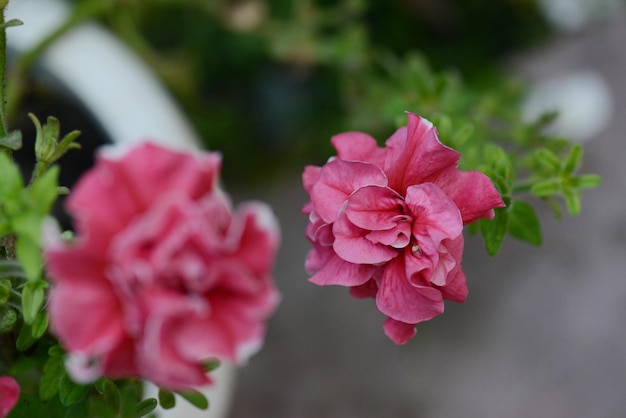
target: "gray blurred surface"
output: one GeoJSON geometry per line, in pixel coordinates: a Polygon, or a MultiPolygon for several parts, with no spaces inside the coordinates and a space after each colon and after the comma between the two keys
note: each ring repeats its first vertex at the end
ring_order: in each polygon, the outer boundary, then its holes
{"type": "Polygon", "coordinates": [[[405,346],[397,347],[384,336],[382,329],[383,315],[376,312],[372,301],[352,300],[344,288],[309,285],[302,265],[309,246],[303,236],[306,220],[299,210],[307,198],[300,185],[299,173],[266,193],[255,189],[254,196],[272,203],[281,222],[284,238],[276,275],[284,300],[271,322],[265,348],[241,371],[231,418],[320,418],[455,417],[478,418],[501,417],[626,417],[626,337],[626,176],[623,162],[626,154],[626,17],[623,13],[604,25],[566,36],[523,58],[521,65],[525,74],[538,78],[577,68],[594,69],[607,80],[613,95],[614,112],[608,127],[587,145],[583,171],[599,173],[605,178],[602,187],[584,194],[582,216],[555,220],[545,206],[541,212],[545,243],[540,249],[509,239],[498,257],[487,256],[478,237],[467,238],[464,261],[470,292],[466,305],[447,304],[445,314],[419,326],[418,335],[405,346]]]}

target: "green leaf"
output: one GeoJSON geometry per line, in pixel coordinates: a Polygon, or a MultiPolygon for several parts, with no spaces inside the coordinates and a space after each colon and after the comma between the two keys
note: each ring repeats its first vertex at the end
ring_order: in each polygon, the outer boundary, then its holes
{"type": "Polygon", "coordinates": [[[1,279],[0,280],[0,305],[4,304],[9,298],[11,294],[12,285],[10,280],[8,279],[3,278],[1,279]]]}
{"type": "Polygon", "coordinates": [[[552,178],[547,180],[536,182],[531,188],[531,193],[540,198],[551,196],[560,192],[562,188],[562,184],[561,179],[552,178]]]}
{"type": "Polygon", "coordinates": [[[44,335],[48,328],[48,313],[44,311],[38,312],[32,325],[32,335],[35,339],[39,339],[44,335]]]}
{"type": "Polygon", "coordinates": [[[556,174],[556,173],[560,172],[561,166],[561,162],[557,155],[551,151],[545,148],[542,148],[534,152],[538,162],[541,164],[552,173],[556,174]]]}
{"type": "Polygon", "coordinates": [[[86,395],[90,386],[80,385],[74,382],[65,374],[61,378],[60,382],[59,391],[59,395],[61,402],[64,406],[69,406],[74,404],[82,400],[86,395]]]}
{"type": "Polygon", "coordinates": [[[169,409],[173,408],[176,404],[176,399],[173,393],[167,390],[163,389],[160,388],[158,392],[158,399],[159,403],[163,409],[169,409]]]}
{"type": "Polygon", "coordinates": [[[208,373],[209,372],[216,370],[221,364],[220,360],[215,358],[207,361],[203,364],[203,370],[208,373]]]}
{"type": "Polygon", "coordinates": [[[39,395],[42,400],[48,400],[53,398],[59,391],[61,380],[66,373],[65,371],[63,358],[62,354],[58,355],[56,352],[48,357],[44,365],[42,377],[41,376],[39,387],[39,395]]]}
{"type": "Polygon", "coordinates": [[[572,187],[579,189],[586,189],[598,187],[602,183],[602,178],[598,175],[582,175],[572,178],[571,181],[572,187]]]}
{"type": "Polygon", "coordinates": [[[567,210],[571,215],[575,216],[579,215],[581,211],[580,194],[578,190],[573,189],[563,190],[567,210]]]}
{"type": "Polygon", "coordinates": [[[18,315],[16,311],[12,309],[6,309],[0,317],[0,333],[5,332],[11,330],[16,323],[18,318],[18,315]]]}
{"type": "Polygon", "coordinates": [[[22,307],[25,324],[32,325],[36,316],[39,312],[44,301],[45,296],[45,292],[44,288],[46,284],[39,280],[33,281],[27,283],[22,292],[22,307]]]}
{"type": "Polygon", "coordinates": [[[509,233],[516,238],[534,245],[540,246],[542,242],[540,223],[533,207],[529,204],[523,201],[512,201],[509,213],[508,230],[509,233]]]}
{"type": "Polygon", "coordinates": [[[29,281],[35,281],[39,279],[43,266],[43,261],[38,241],[34,241],[28,237],[18,237],[15,247],[16,258],[21,262],[25,273],[29,281]]]}
{"type": "Polygon", "coordinates": [[[574,173],[579,167],[582,159],[583,153],[583,147],[579,144],[574,144],[571,148],[569,153],[565,160],[564,169],[565,173],[570,174],[574,173]]]}
{"type": "Polygon", "coordinates": [[[150,398],[143,400],[136,405],[136,411],[137,417],[142,417],[148,414],[154,410],[157,407],[158,403],[156,399],[154,398],[150,398]]]}
{"type": "Polygon", "coordinates": [[[191,391],[179,392],[179,395],[193,405],[200,409],[207,409],[209,405],[207,398],[203,394],[199,392],[194,390],[189,390],[191,391]]]}
{"type": "Polygon", "coordinates": [[[508,219],[508,208],[499,208],[495,210],[495,216],[493,220],[481,219],[480,222],[480,228],[485,244],[486,249],[489,255],[496,255],[500,249],[507,231],[508,219]]]}
{"type": "Polygon", "coordinates": [[[57,188],[58,184],[59,166],[53,166],[46,170],[41,177],[37,178],[27,190],[33,209],[40,215],[44,216],[49,214],[52,206],[58,195],[57,188]]]}
{"type": "Polygon", "coordinates": [[[25,351],[33,345],[36,340],[32,335],[32,331],[31,326],[27,324],[23,324],[18,335],[16,342],[16,348],[20,351],[25,351]]]}
{"type": "Polygon", "coordinates": [[[119,390],[117,386],[113,382],[106,378],[103,382],[103,395],[105,403],[110,407],[110,409],[118,413],[120,409],[121,401],[121,395],[119,390]]]}
{"type": "Polygon", "coordinates": [[[22,145],[22,135],[21,131],[12,131],[5,136],[0,138],[0,146],[10,149],[14,151],[21,149],[22,145]]]}
{"type": "Polygon", "coordinates": [[[21,174],[18,167],[8,155],[4,152],[0,152],[0,173],[2,173],[2,181],[0,181],[0,202],[6,205],[6,201],[10,199],[15,199],[19,193],[23,188],[23,182],[21,174]]]}

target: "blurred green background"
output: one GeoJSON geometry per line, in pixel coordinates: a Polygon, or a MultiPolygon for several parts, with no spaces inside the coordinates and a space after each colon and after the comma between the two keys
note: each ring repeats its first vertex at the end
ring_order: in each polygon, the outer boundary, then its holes
{"type": "MultiPolygon", "coordinates": [[[[503,75],[502,64],[511,54],[544,40],[549,34],[549,29],[534,0],[503,0],[489,3],[479,0],[211,0],[105,0],[112,5],[100,19],[150,64],[177,98],[205,142],[206,147],[224,153],[224,178],[231,182],[253,182],[308,163],[321,164],[332,152],[328,141],[333,134],[349,130],[360,130],[371,134],[382,141],[407,120],[403,111],[412,111],[436,120],[444,137],[467,128],[467,121],[480,125],[509,113],[504,119],[520,124],[516,104],[520,90],[503,75]]],[[[79,8],[102,0],[75,0],[79,8]]],[[[504,131],[508,135],[512,129],[508,125],[504,131]]]]}

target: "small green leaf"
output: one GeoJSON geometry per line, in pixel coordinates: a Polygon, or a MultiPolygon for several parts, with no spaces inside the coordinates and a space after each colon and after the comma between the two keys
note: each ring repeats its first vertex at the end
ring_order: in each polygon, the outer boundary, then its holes
{"type": "Polygon", "coordinates": [[[55,351],[54,355],[51,354],[46,361],[43,368],[43,373],[39,385],[39,395],[42,400],[51,400],[59,391],[61,380],[66,373],[64,366],[63,355],[57,355],[55,351]]]}
{"type": "Polygon", "coordinates": [[[209,403],[207,399],[203,394],[199,392],[194,390],[189,390],[191,391],[179,392],[179,395],[193,405],[200,409],[206,409],[209,407],[209,403]]]}
{"type": "Polygon", "coordinates": [[[158,405],[157,399],[153,398],[149,398],[144,400],[143,400],[136,405],[136,411],[137,417],[142,417],[148,414],[154,410],[158,405]]]}
{"type": "Polygon", "coordinates": [[[561,207],[555,198],[551,197],[549,197],[545,199],[548,204],[552,210],[554,214],[557,219],[561,219],[563,215],[561,207]]]}
{"type": "Polygon", "coordinates": [[[0,200],[5,205],[7,200],[16,198],[19,193],[23,188],[23,182],[21,174],[18,167],[5,152],[0,152],[0,170],[2,181],[0,181],[0,200]]]}
{"type": "Polygon", "coordinates": [[[556,173],[560,172],[561,166],[561,162],[559,158],[551,151],[545,148],[541,148],[535,152],[535,155],[539,163],[540,163],[547,169],[552,173],[556,174],[556,173]]]}
{"type": "Polygon", "coordinates": [[[11,294],[12,285],[10,280],[8,279],[3,278],[1,279],[0,280],[0,305],[4,304],[9,298],[11,294]]]}
{"type": "Polygon", "coordinates": [[[105,402],[110,408],[112,410],[118,413],[120,409],[121,399],[121,395],[118,387],[111,381],[106,378],[103,382],[103,395],[105,402]]]}
{"type": "Polygon", "coordinates": [[[598,187],[602,183],[602,178],[597,175],[582,175],[572,178],[571,181],[572,187],[579,189],[586,189],[598,187]]]}
{"type": "Polygon", "coordinates": [[[508,208],[499,208],[495,210],[495,216],[493,220],[481,219],[480,222],[480,228],[485,244],[486,249],[489,255],[496,255],[500,249],[507,231],[508,219],[508,208]]]}
{"type": "Polygon", "coordinates": [[[41,281],[32,281],[27,283],[22,292],[22,307],[25,324],[32,325],[44,301],[45,295],[45,283],[41,281]]]}
{"type": "Polygon", "coordinates": [[[43,216],[48,215],[58,195],[57,187],[58,185],[59,166],[53,166],[46,170],[41,177],[37,178],[27,190],[33,209],[39,214],[43,216]]]}
{"type": "Polygon", "coordinates": [[[48,328],[48,316],[47,312],[43,311],[39,311],[36,316],[34,321],[32,325],[32,335],[35,339],[39,339],[44,335],[48,328]]]}
{"type": "Polygon", "coordinates": [[[215,358],[216,359],[211,359],[207,361],[203,364],[203,368],[206,373],[216,370],[221,364],[220,360],[215,358]]]}
{"type": "Polygon", "coordinates": [[[176,400],[174,394],[171,392],[160,388],[158,392],[158,397],[159,403],[163,409],[169,409],[173,408],[176,404],[176,400]]]}
{"type": "Polygon", "coordinates": [[[6,309],[0,317],[0,333],[5,332],[11,330],[16,323],[18,318],[18,315],[16,311],[12,309],[6,309]]]}
{"type": "Polygon", "coordinates": [[[30,325],[24,323],[21,328],[16,341],[16,348],[20,351],[25,351],[33,345],[36,340],[32,335],[32,331],[30,325]]]}
{"type": "Polygon", "coordinates": [[[69,406],[78,402],[85,397],[89,389],[89,386],[80,385],[74,382],[65,374],[61,378],[60,382],[59,391],[59,396],[61,401],[64,406],[69,406]]]}
{"type": "Polygon", "coordinates": [[[542,242],[540,223],[533,207],[529,204],[523,201],[513,201],[510,208],[508,226],[508,232],[516,238],[534,245],[540,246],[542,242]]]}
{"type": "Polygon", "coordinates": [[[12,131],[5,136],[0,138],[0,146],[10,149],[14,151],[21,149],[22,145],[22,135],[21,131],[12,131]]]}
{"type": "Polygon", "coordinates": [[[545,197],[551,196],[555,194],[560,192],[562,188],[562,183],[560,179],[553,178],[535,183],[531,188],[531,193],[540,198],[545,197]]]}
{"type": "Polygon", "coordinates": [[[563,191],[567,210],[571,215],[575,216],[579,215],[581,211],[580,194],[579,190],[571,189],[563,191]]]}
{"type": "Polygon", "coordinates": [[[583,153],[583,147],[579,144],[574,144],[571,148],[569,153],[565,160],[564,169],[565,173],[570,174],[574,173],[579,167],[582,159],[583,153]]]}

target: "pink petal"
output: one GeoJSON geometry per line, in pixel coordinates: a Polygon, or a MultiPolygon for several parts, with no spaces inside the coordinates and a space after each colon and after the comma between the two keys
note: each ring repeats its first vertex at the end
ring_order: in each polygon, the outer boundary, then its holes
{"type": "Polygon", "coordinates": [[[325,165],[322,169],[319,180],[311,189],[311,198],[315,210],[327,224],[335,221],[339,211],[343,204],[354,191],[361,187],[368,185],[377,185],[384,186],[388,183],[386,177],[378,167],[368,163],[350,161],[346,161],[335,159],[325,165]]]}
{"type": "Polygon", "coordinates": [[[331,138],[331,142],[333,146],[337,151],[338,158],[344,160],[349,160],[369,162],[381,167],[384,160],[384,149],[380,148],[374,138],[367,134],[360,132],[347,132],[336,135],[331,138]]]}
{"type": "Polygon", "coordinates": [[[114,291],[106,280],[92,277],[90,281],[63,283],[55,285],[50,295],[49,300],[50,327],[54,334],[59,337],[64,347],[70,351],[78,351],[97,355],[111,349],[121,342],[125,336],[124,325],[124,320],[120,303],[114,291]]]}
{"type": "Polygon", "coordinates": [[[348,202],[345,210],[347,218],[355,225],[361,228],[369,230],[387,230],[393,228],[400,222],[410,222],[410,218],[407,214],[406,206],[402,197],[393,190],[387,187],[377,186],[364,186],[355,191],[348,199],[348,202]]]}
{"type": "Polygon", "coordinates": [[[14,408],[18,401],[20,392],[20,387],[14,378],[7,376],[0,376],[0,418],[6,417],[9,413],[14,408]]]}
{"type": "Polygon", "coordinates": [[[375,243],[366,238],[369,231],[354,226],[348,219],[344,211],[341,211],[339,216],[333,226],[333,233],[335,237],[333,248],[339,257],[348,262],[358,264],[378,264],[386,262],[397,256],[397,251],[393,248],[383,244],[375,243]]]}
{"type": "Polygon", "coordinates": [[[308,280],[316,285],[337,285],[349,287],[364,285],[372,276],[375,267],[367,264],[356,264],[347,262],[339,257],[334,252],[329,251],[326,261],[321,269],[308,280]]]}
{"type": "Polygon", "coordinates": [[[409,324],[389,318],[388,317],[384,323],[384,332],[395,344],[400,345],[407,343],[410,339],[416,335],[416,329],[415,324],[409,324]]]}
{"type": "Polygon", "coordinates": [[[411,237],[411,225],[407,222],[400,222],[396,227],[388,230],[378,231],[372,231],[365,236],[368,240],[374,243],[378,243],[398,249],[404,248],[409,244],[411,237]]]}
{"type": "Polygon", "coordinates": [[[500,195],[489,177],[478,171],[463,172],[455,168],[449,168],[441,173],[433,182],[440,188],[455,202],[461,213],[464,224],[468,224],[480,218],[492,219],[494,215],[494,208],[504,207],[504,203],[500,195]]]}
{"type": "Polygon", "coordinates": [[[413,234],[417,239],[417,244],[423,252],[429,255],[434,254],[437,250],[442,239],[455,238],[462,234],[463,225],[460,213],[454,202],[438,187],[431,183],[425,183],[418,185],[409,187],[407,190],[406,203],[414,219],[413,228],[413,234]]]}
{"type": "Polygon", "coordinates": [[[378,291],[378,287],[377,283],[375,279],[370,279],[365,283],[361,285],[352,287],[350,288],[349,292],[351,296],[358,299],[369,298],[375,298],[378,291]]]}
{"type": "Polygon", "coordinates": [[[303,185],[307,193],[311,194],[311,190],[314,184],[319,180],[322,168],[317,166],[308,165],[306,166],[302,176],[303,185]]]}
{"type": "Polygon", "coordinates": [[[444,299],[451,300],[456,302],[463,303],[467,297],[468,293],[468,290],[466,282],[466,277],[461,267],[461,261],[464,243],[464,238],[462,234],[457,239],[444,241],[445,246],[450,256],[457,260],[455,267],[450,271],[448,273],[445,285],[437,288],[442,292],[444,299]]]}
{"type": "Polygon", "coordinates": [[[383,276],[376,299],[376,305],[379,310],[386,315],[396,320],[410,324],[416,324],[431,319],[444,311],[443,299],[440,291],[431,287],[413,285],[408,279],[405,272],[403,257],[397,257],[386,265],[383,276]]]}
{"type": "Polygon", "coordinates": [[[244,229],[239,240],[238,249],[234,255],[236,262],[243,263],[253,271],[257,276],[263,276],[272,271],[276,252],[280,242],[280,231],[277,219],[269,206],[259,202],[248,202],[238,208],[237,218],[237,222],[241,223],[244,229]]]}
{"type": "Polygon", "coordinates": [[[389,179],[389,186],[403,195],[409,186],[431,181],[444,169],[451,166],[455,166],[459,159],[459,153],[445,146],[438,140],[435,128],[430,122],[412,113],[408,113],[408,126],[401,128],[386,141],[387,153],[384,170],[389,179]]]}

